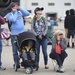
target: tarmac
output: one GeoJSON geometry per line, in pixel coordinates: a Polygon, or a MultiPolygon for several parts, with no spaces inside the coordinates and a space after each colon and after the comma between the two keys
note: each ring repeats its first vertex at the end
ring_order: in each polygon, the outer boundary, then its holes
{"type": "MultiPolygon", "coordinates": [[[[48,63],[49,69],[44,69],[44,61],[42,53],[42,51],[41,49],[40,56],[40,61],[39,66],[39,70],[37,71],[34,70],[32,74],[33,75],[75,75],[74,68],[75,70],[75,48],[67,48],[66,51],[68,53],[68,57],[66,58],[64,62],[65,72],[63,73],[59,73],[55,71],[54,72],[54,67],[56,65],[54,61],[53,63],[52,61],[53,60],[49,58],[49,54],[51,51],[51,45],[48,45],[48,50],[47,48],[48,56],[48,63]],[[52,64],[54,63],[54,65],[52,64]]],[[[3,47],[2,60],[3,64],[6,68],[6,70],[5,71],[1,71],[0,69],[0,75],[28,75],[25,73],[25,69],[22,67],[19,69],[18,70],[16,73],[15,70],[13,68],[13,61],[12,50],[10,40],[9,41],[9,46],[6,46],[3,42],[3,47]]],[[[56,25],[54,28],[54,30],[60,29],[64,31],[62,32],[66,31],[64,29],[63,23],[59,23],[57,27],[56,25]]],[[[30,25],[26,25],[25,27],[26,29],[30,29],[30,25]]],[[[6,27],[5,25],[4,27],[6,27]]]]}

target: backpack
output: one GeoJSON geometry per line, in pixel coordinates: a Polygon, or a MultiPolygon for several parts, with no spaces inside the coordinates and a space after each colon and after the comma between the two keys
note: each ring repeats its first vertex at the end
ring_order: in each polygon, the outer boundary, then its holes
{"type": "Polygon", "coordinates": [[[11,28],[12,22],[7,21],[8,25],[8,28],[11,32],[11,28]]]}

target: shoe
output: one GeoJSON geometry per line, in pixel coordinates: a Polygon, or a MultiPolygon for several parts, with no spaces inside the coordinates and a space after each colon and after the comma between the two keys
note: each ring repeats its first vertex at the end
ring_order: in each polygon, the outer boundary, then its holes
{"type": "Polygon", "coordinates": [[[17,69],[21,68],[20,67],[20,65],[17,65],[17,69]]]}
{"type": "Polygon", "coordinates": [[[74,48],[74,43],[72,43],[72,48],[74,48]]]}
{"type": "MultiPolygon", "coordinates": [[[[16,65],[14,63],[13,65],[13,69],[15,69],[16,65]]],[[[21,68],[20,67],[20,65],[17,65],[17,69],[21,68]]]]}
{"type": "Polygon", "coordinates": [[[70,47],[69,42],[67,46],[68,47],[70,47]]]}
{"type": "Polygon", "coordinates": [[[49,67],[45,66],[45,69],[49,69],[49,67]]]}
{"type": "Polygon", "coordinates": [[[65,70],[63,66],[61,66],[60,68],[59,66],[59,71],[60,73],[64,73],[65,70]]]}
{"type": "Polygon", "coordinates": [[[60,70],[59,65],[56,69],[56,72],[60,72],[60,70]]]}
{"type": "Polygon", "coordinates": [[[2,66],[0,66],[0,70],[6,70],[6,68],[2,66]]]}

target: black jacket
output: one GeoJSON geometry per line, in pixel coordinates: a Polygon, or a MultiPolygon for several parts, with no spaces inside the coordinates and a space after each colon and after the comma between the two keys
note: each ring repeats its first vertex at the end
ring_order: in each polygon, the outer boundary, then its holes
{"type": "Polygon", "coordinates": [[[68,30],[69,22],[69,15],[65,17],[64,24],[64,28],[67,28],[68,30]]]}
{"type": "Polygon", "coordinates": [[[68,17],[68,29],[70,30],[74,30],[75,28],[75,18],[74,9],[70,9],[70,15],[68,17]]]}

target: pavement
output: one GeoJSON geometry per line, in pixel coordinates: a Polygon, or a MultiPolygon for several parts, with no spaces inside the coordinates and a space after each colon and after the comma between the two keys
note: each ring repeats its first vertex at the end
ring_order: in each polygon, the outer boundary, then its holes
{"type": "MultiPolygon", "coordinates": [[[[40,61],[39,70],[37,71],[34,70],[32,74],[33,75],[75,75],[74,68],[75,70],[75,48],[71,49],[73,48],[67,48],[66,51],[68,53],[68,57],[66,58],[64,63],[65,71],[64,73],[58,73],[54,71],[54,67],[51,59],[48,57],[48,63],[49,69],[44,69],[44,61],[42,53],[42,51],[41,49],[40,56],[40,61]]],[[[2,60],[3,64],[6,68],[6,70],[4,71],[0,71],[0,75],[27,75],[25,72],[25,70],[22,66],[16,73],[15,70],[13,68],[13,61],[12,50],[10,40],[9,41],[9,46],[6,46],[3,42],[3,47],[2,60]]],[[[63,30],[64,33],[64,30],[63,23],[58,24],[60,25],[54,27],[54,30],[60,29],[63,30]]],[[[51,45],[48,45],[48,50],[47,48],[48,56],[51,50],[51,45]]],[[[30,25],[26,25],[25,29],[26,27],[26,29],[30,29],[30,25]]],[[[55,61],[54,64],[55,66],[55,61]]]]}

